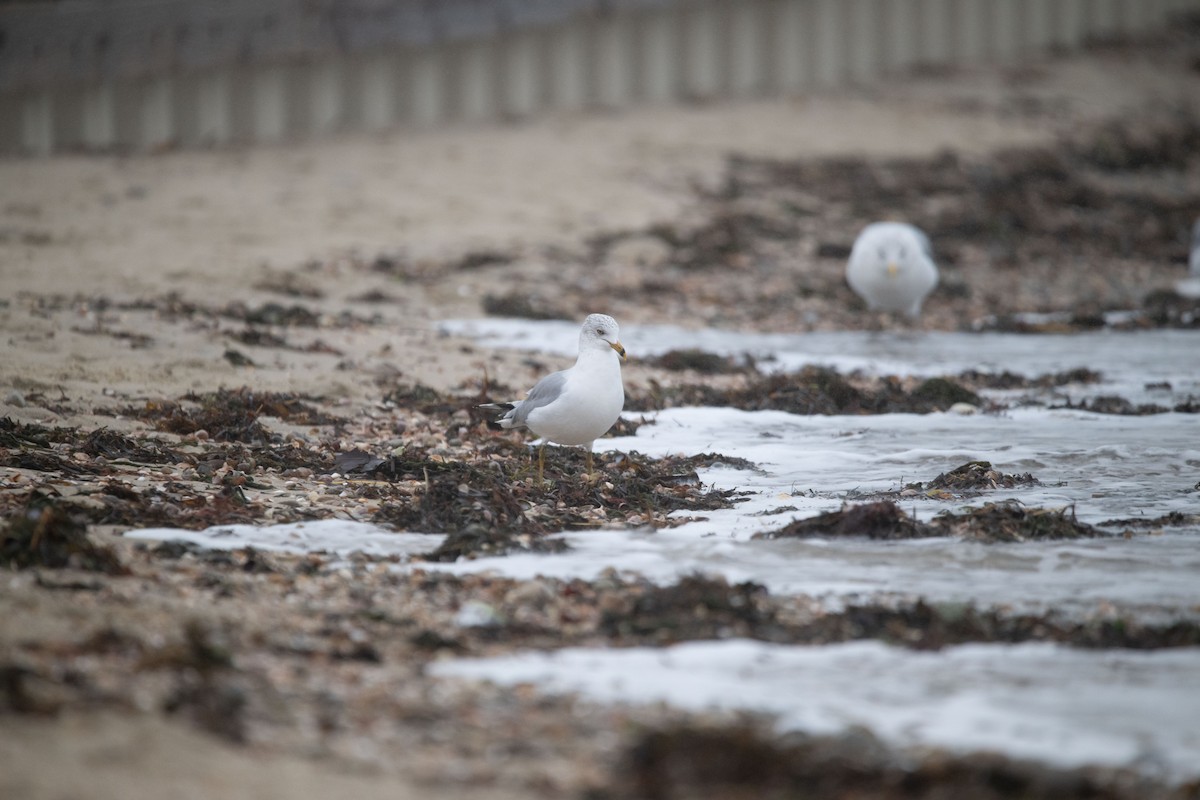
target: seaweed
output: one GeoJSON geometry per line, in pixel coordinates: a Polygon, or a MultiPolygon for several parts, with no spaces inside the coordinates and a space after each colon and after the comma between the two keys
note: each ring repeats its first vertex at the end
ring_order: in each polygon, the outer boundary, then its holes
{"type": "Polygon", "coordinates": [[[451,532],[438,547],[420,556],[421,560],[432,562],[453,562],[460,559],[509,554],[515,552],[550,553],[561,553],[570,550],[569,545],[561,539],[529,533],[516,533],[500,530],[481,525],[471,525],[466,528],[451,532]]]}
{"type": "Polygon", "coordinates": [[[1139,529],[1154,529],[1166,527],[1200,526],[1200,514],[1173,511],[1160,516],[1151,518],[1143,517],[1138,517],[1106,520],[1097,524],[1101,527],[1117,527],[1139,529]]]}
{"type": "Polygon", "coordinates": [[[1170,407],[1163,406],[1155,403],[1142,403],[1136,404],[1125,398],[1113,395],[1102,395],[1076,402],[1068,401],[1061,404],[1049,406],[1053,409],[1068,409],[1085,411],[1093,413],[1127,416],[1142,416],[1169,413],[1200,413],[1200,402],[1193,398],[1189,398],[1170,407]]]}
{"type": "Polygon", "coordinates": [[[945,490],[961,494],[967,492],[975,492],[1000,488],[1014,488],[1020,486],[1031,486],[1040,485],[1040,481],[1031,474],[1027,473],[1017,475],[1001,473],[993,468],[989,461],[971,461],[945,473],[940,474],[922,487],[926,490],[945,490]]]}
{"type": "Polygon", "coordinates": [[[257,420],[262,416],[272,416],[293,424],[308,425],[328,425],[340,423],[341,419],[321,412],[295,395],[285,393],[257,392],[246,387],[235,389],[223,389],[203,394],[190,393],[182,399],[197,406],[192,408],[173,401],[149,401],[143,406],[123,409],[121,413],[153,424],[157,429],[181,435],[190,435],[204,430],[212,440],[222,442],[240,442],[259,445],[267,444],[275,439],[257,420]]]}
{"type": "Polygon", "coordinates": [[[1031,378],[1006,370],[999,373],[987,373],[976,370],[968,370],[959,374],[958,379],[966,384],[983,388],[1003,390],[1058,387],[1071,384],[1091,384],[1100,382],[1103,378],[1102,373],[1082,367],[1075,369],[1045,374],[1031,378]]]}
{"type": "Polygon", "coordinates": [[[781,529],[757,533],[751,538],[760,539],[828,537],[865,537],[871,539],[903,539],[920,538],[936,535],[930,532],[928,527],[903,512],[893,501],[880,501],[872,503],[849,506],[837,511],[826,512],[813,517],[793,521],[781,529]]]}
{"type": "Polygon", "coordinates": [[[566,310],[556,307],[539,295],[514,291],[503,295],[485,294],[482,301],[483,311],[488,315],[536,320],[555,320],[568,319],[574,316],[566,310]]]}
{"type": "Polygon", "coordinates": [[[737,359],[693,348],[671,350],[663,354],[641,360],[647,365],[670,371],[691,371],[707,375],[745,373],[754,369],[753,361],[748,358],[737,359]]]}
{"type": "Polygon", "coordinates": [[[1094,526],[1077,521],[1074,505],[1056,509],[1027,508],[1014,500],[988,504],[961,514],[941,514],[931,519],[930,526],[936,535],[952,535],[968,540],[988,542],[1021,542],[1035,540],[1055,540],[1108,537],[1107,533],[1094,526]]]}
{"type": "Polygon", "coordinates": [[[626,410],[639,411],[658,410],[674,406],[700,405],[736,408],[746,410],[780,410],[795,414],[846,415],[893,413],[928,413],[945,410],[959,401],[982,406],[982,399],[949,378],[928,379],[911,391],[905,391],[897,379],[884,379],[876,389],[859,388],[832,369],[811,366],[795,373],[748,376],[744,383],[724,389],[707,384],[689,384],[666,387],[652,383],[649,393],[627,392],[626,410]]]}
{"type": "Polygon", "coordinates": [[[633,734],[614,767],[608,785],[589,794],[596,800],[674,800],[678,798],[758,798],[764,800],[804,797],[869,797],[881,800],[933,800],[950,797],[966,800],[1143,800],[1184,799],[1189,793],[1186,788],[1176,790],[1134,773],[1095,768],[1066,768],[984,752],[957,754],[928,749],[914,751],[893,749],[859,726],[837,735],[795,734],[781,738],[761,722],[741,720],[722,724],[689,722],[670,724],[633,734]]]}
{"type": "MultiPolygon", "coordinates": [[[[513,550],[557,551],[563,545],[535,538],[549,533],[623,522],[664,526],[678,522],[667,516],[676,511],[701,511],[732,507],[734,492],[704,489],[691,458],[650,459],[638,453],[604,453],[595,458],[601,478],[593,481],[583,474],[583,454],[573,449],[550,454],[548,472],[563,470],[562,476],[546,485],[539,484],[527,459],[511,454],[506,460],[469,462],[435,459],[418,448],[388,458],[363,461],[361,468],[374,479],[412,485],[412,491],[390,493],[372,521],[403,530],[456,534],[444,547],[423,557],[441,561],[470,553],[496,554],[513,550]]],[[[699,464],[722,459],[719,455],[699,456],[699,464]]],[[[359,491],[378,491],[367,486],[359,491]]]]}
{"type": "Polygon", "coordinates": [[[883,500],[878,502],[847,506],[842,509],[794,521],[780,529],[755,533],[753,539],[832,537],[863,537],[873,539],[901,539],[952,536],[965,540],[994,543],[1110,537],[1097,527],[1077,521],[1073,506],[1057,509],[1027,508],[1015,501],[992,503],[957,514],[944,511],[926,524],[906,514],[893,501],[883,500]]]}
{"type": "Polygon", "coordinates": [[[39,495],[30,499],[23,512],[8,517],[0,530],[0,566],[15,570],[38,568],[60,569],[67,567],[116,575],[129,574],[112,547],[97,544],[88,537],[85,524],[53,496],[39,495]]]}
{"type": "Polygon", "coordinates": [[[765,587],[757,583],[745,582],[731,585],[724,578],[701,575],[683,577],[675,584],[647,589],[626,605],[606,607],[599,623],[600,632],[612,639],[644,641],[648,639],[658,644],[687,640],[760,635],[765,627],[774,623],[774,614],[762,605],[767,593],[765,587]]]}
{"type": "Polygon", "coordinates": [[[448,416],[461,409],[469,409],[473,411],[473,406],[487,400],[475,398],[463,398],[444,393],[420,383],[410,384],[400,383],[385,394],[384,401],[406,409],[415,410],[430,416],[443,415],[448,416]]]}

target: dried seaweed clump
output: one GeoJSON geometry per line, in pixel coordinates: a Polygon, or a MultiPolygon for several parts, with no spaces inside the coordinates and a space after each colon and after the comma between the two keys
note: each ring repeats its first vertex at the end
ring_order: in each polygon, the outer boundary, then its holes
{"type": "Polygon", "coordinates": [[[558,320],[569,319],[574,315],[540,295],[518,292],[512,292],[502,295],[486,294],[481,302],[485,313],[494,316],[520,318],[536,320],[558,320]]]}
{"type": "Polygon", "coordinates": [[[1027,486],[1040,485],[1040,481],[1029,473],[1016,475],[1003,473],[995,470],[989,461],[972,461],[939,475],[922,487],[927,490],[944,490],[958,493],[983,491],[1000,488],[1014,488],[1018,486],[1027,486]]]}
{"type": "Polygon", "coordinates": [[[837,511],[828,512],[809,518],[794,521],[781,529],[757,533],[752,538],[759,539],[837,537],[861,537],[886,540],[920,538],[938,535],[930,532],[928,526],[905,514],[896,503],[889,501],[876,502],[845,507],[837,511]]]}
{"type": "Polygon", "coordinates": [[[979,387],[1002,390],[1041,388],[1051,388],[1073,384],[1092,384],[1100,382],[1103,378],[1103,373],[1084,367],[1053,373],[1046,373],[1033,378],[1006,370],[996,373],[991,373],[973,369],[962,372],[958,377],[965,384],[979,387]]]}
{"type": "Polygon", "coordinates": [[[924,650],[936,650],[950,645],[978,642],[1019,643],[1033,641],[1052,641],[1085,648],[1108,649],[1114,648],[1145,649],[1192,647],[1200,643],[1200,623],[1181,619],[1161,625],[1122,617],[1078,621],[1057,616],[1054,612],[1033,614],[1013,615],[991,608],[981,610],[971,604],[955,603],[930,604],[921,600],[897,607],[877,604],[850,605],[840,612],[820,615],[790,634],[787,641],[810,644],[826,644],[877,638],[895,645],[924,650]]]}
{"type": "Polygon", "coordinates": [[[68,567],[116,575],[127,572],[114,550],[91,541],[82,522],[50,498],[38,497],[30,502],[23,513],[14,514],[4,521],[0,534],[0,566],[18,570],[40,567],[55,569],[68,567]]]}
{"type": "Polygon", "coordinates": [[[750,582],[731,585],[723,577],[695,575],[682,578],[676,584],[665,586],[650,586],[640,593],[625,594],[625,604],[608,603],[600,622],[600,631],[612,638],[641,640],[651,636],[658,643],[737,636],[763,636],[765,627],[774,621],[774,613],[766,604],[767,591],[762,585],[750,582]]]}
{"type": "Polygon", "coordinates": [[[1049,406],[1053,409],[1065,408],[1086,411],[1094,413],[1127,416],[1142,416],[1174,412],[1179,413],[1200,413],[1200,401],[1191,397],[1171,407],[1167,407],[1153,403],[1144,403],[1136,404],[1125,398],[1114,395],[1101,395],[1075,403],[1069,400],[1065,404],[1049,406]]]}
{"type": "Polygon", "coordinates": [[[690,458],[651,459],[636,453],[607,453],[596,456],[600,479],[585,478],[582,452],[553,448],[548,457],[546,485],[538,484],[534,468],[526,456],[476,462],[436,460],[424,451],[416,450],[367,464],[366,474],[400,484],[372,521],[402,530],[457,534],[426,558],[441,560],[472,554],[497,554],[514,550],[558,550],[562,544],[527,538],[565,530],[600,527],[613,524],[641,524],[659,527],[676,523],[666,516],[675,511],[701,511],[732,507],[734,492],[706,489],[701,483],[690,458]]]}
{"type": "Polygon", "coordinates": [[[1021,542],[1033,540],[1062,540],[1105,537],[1110,535],[1096,527],[1076,520],[1074,505],[1057,509],[1027,508],[1014,500],[997,503],[990,503],[962,514],[945,514],[935,517],[929,524],[935,535],[952,535],[967,540],[987,542],[1021,542]]]}
{"type": "Polygon", "coordinates": [[[755,539],[833,537],[862,537],[872,539],[902,539],[951,536],[966,540],[993,543],[1106,537],[1110,535],[1096,527],[1076,520],[1073,506],[1057,509],[1027,508],[1015,501],[987,504],[960,514],[944,513],[925,524],[904,513],[896,503],[886,500],[849,507],[792,522],[783,528],[754,534],[755,539]]]}
{"type": "Polygon", "coordinates": [[[482,525],[472,525],[464,529],[450,533],[437,548],[420,556],[421,560],[433,562],[454,562],[461,558],[473,558],[498,555],[505,555],[515,552],[560,553],[570,549],[569,545],[561,539],[529,533],[515,533],[507,531],[497,531],[482,525]]]}
{"type": "Polygon", "coordinates": [[[797,734],[782,738],[749,722],[737,722],[725,725],[682,723],[636,734],[616,766],[610,785],[589,795],[604,800],[748,799],[769,800],[804,797],[823,798],[871,797],[880,800],[928,800],[951,797],[963,800],[1000,800],[1007,797],[1034,800],[1161,800],[1188,796],[1125,771],[1084,767],[1068,769],[989,753],[952,754],[942,751],[905,752],[891,749],[864,728],[854,728],[835,736],[797,734]]]}
{"type": "Polygon", "coordinates": [[[751,377],[743,384],[730,388],[718,388],[703,383],[668,387],[654,386],[648,396],[627,392],[626,410],[642,411],[681,406],[706,406],[729,407],[747,410],[779,410],[802,415],[852,415],[890,413],[927,413],[946,410],[956,403],[983,404],[980,397],[950,378],[931,378],[906,392],[897,380],[885,380],[876,389],[860,388],[832,369],[811,366],[795,373],[781,373],[751,377]]]}
{"type": "Polygon", "coordinates": [[[474,404],[485,401],[472,398],[464,398],[444,393],[420,383],[413,384],[398,384],[385,395],[384,400],[401,408],[419,411],[424,414],[432,416],[439,415],[450,415],[461,409],[471,410],[474,404]]]}
{"type": "Polygon", "coordinates": [[[673,350],[642,360],[645,364],[670,371],[683,371],[688,370],[709,375],[747,372],[753,369],[753,362],[745,358],[739,360],[727,355],[722,355],[695,348],[673,350]]]}
{"type": "Polygon", "coordinates": [[[1158,517],[1151,518],[1143,517],[1137,517],[1105,520],[1098,525],[1105,527],[1119,527],[1141,529],[1153,529],[1167,527],[1200,526],[1200,513],[1188,513],[1177,511],[1173,511],[1158,517]]]}
{"type": "Polygon", "coordinates": [[[224,389],[201,395],[190,393],[183,399],[198,405],[194,408],[186,407],[176,402],[148,402],[144,407],[126,409],[122,413],[153,423],[157,429],[181,435],[191,435],[203,430],[215,441],[233,441],[249,443],[264,443],[271,440],[271,435],[258,420],[263,416],[275,417],[290,423],[304,425],[321,425],[334,424],[342,420],[321,412],[294,395],[283,393],[259,392],[243,387],[235,390],[224,389]]]}

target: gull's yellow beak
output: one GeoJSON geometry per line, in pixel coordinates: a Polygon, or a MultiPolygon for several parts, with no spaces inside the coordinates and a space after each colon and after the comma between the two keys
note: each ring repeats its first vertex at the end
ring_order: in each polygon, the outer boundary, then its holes
{"type": "Polygon", "coordinates": [[[899,271],[899,268],[895,261],[889,261],[887,265],[887,272],[890,277],[895,278],[899,271]]]}
{"type": "Polygon", "coordinates": [[[609,343],[611,348],[617,352],[622,360],[627,360],[626,351],[622,345],[619,341],[614,343],[609,343]]]}

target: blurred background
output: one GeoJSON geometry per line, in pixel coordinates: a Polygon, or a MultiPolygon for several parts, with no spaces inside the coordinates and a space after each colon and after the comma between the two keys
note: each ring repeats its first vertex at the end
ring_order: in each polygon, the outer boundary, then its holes
{"type": "Polygon", "coordinates": [[[1198,0],[584,0],[259,0],[248,2],[147,0],[73,0],[69,2],[7,2],[0,4],[0,153],[45,153],[84,150],[152,149],[304,139],[336,132],[379,131],[406,126],[521,118],[553,111],[790,95],[869,82],[880,75],[957,65],[1012,64],[1032,54],[1070,51],[1107,38],[1128,37],[1166,26],[1174,16],[1200,8],[1198,0]]]}

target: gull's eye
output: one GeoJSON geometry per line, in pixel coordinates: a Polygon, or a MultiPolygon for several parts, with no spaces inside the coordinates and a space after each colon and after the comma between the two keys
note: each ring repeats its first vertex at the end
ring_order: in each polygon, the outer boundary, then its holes
{"type": "Polygon", "coordinates": [[[878,251],[879,258],[882,260],[886,260],[887,256],[885,248],[880,247],[878,251]]]}
{"type": "Polygon", "coordinates": [[[904,246],[899,249],[899,256],[902,260],[907,258],[907,250],[904,246]]]}
{"type": "Polygon", "coordinates": [[[600,328],[596,331],[598,336],[603,337],[607,335],[607,331],[604,328],[600,328]]]}

